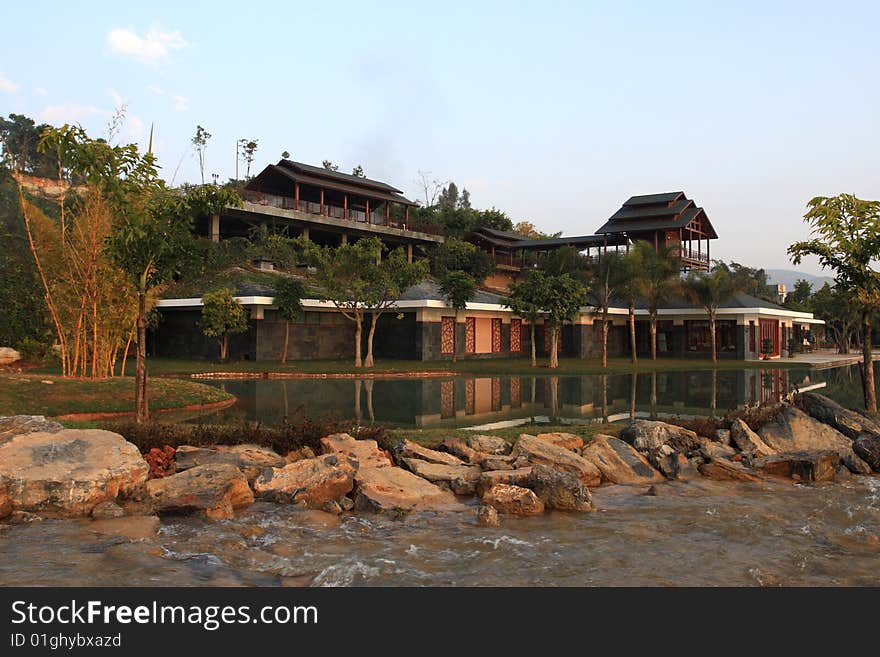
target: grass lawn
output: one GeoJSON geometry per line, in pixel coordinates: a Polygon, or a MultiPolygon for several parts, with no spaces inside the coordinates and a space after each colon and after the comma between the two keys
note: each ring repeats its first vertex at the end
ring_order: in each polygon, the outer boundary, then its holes
{"type": "Polygon", "coordinates": [[[510,428],[479,431],[456,429],[393,429],[386,431],[391,440],[404,438],[428,447],[435,447],[448,437],[466,438],[477,434],[499,436],[513,442],[523,433],[534,435],[541,433],[563,432],[582,436],[586,441],[591,437],[599,433],[616,436],[624,426],[619,424],[601,424],[578,425],[526,425],[510,428]]]}
{"type": "MultiPolygon", "coordinates": [[[[0,415],[20,414],[54,416],[76,413],[122,412],[133,412],[135,388],[133,377],[98,380],[69,379],[43,374],[0,374],[0,415]]],[[[149,381],[148,390],[151,410],[178,408],[194,404],[207,404],[232,399],[232,395],[214,387],[187,380],[154,378],[149,381]]]]}
{"type": "MultiPolygon", "coordinates": [[[[796,367],[805,365],[784,360],[758,361],[720,360],[714,367],[709,359],[685,359],[661,358],[655,361],[640,359],[635,367],[627,358],[609,358],[607,369],[602,369],[599,359],[559,358],[559,368],[552,370],[546,366],[546,359],[539,359],[537,368],[531,368],[530,358],[516,358],[465,360],[456,363],[441,361],[379,360],[371,370],[355,369],[350,360],[326,360],[290,361],[284,366],[278,361],[233,361],[222,363],[209,360],[192,360],[161,358],[149,358],[148,365],[149,375],[181,375],[210,372],[270,372],[337,373],[372,372],[383,373],[430,372],[451,372],[496,375],[512,374],[525,375],[553,374],[557,375],[614,374],[636,372],[757,368],[796,367]]],[[[129,359],[125,375],[134,375],[134,359],[129,359]]],[[[37,370],[49,373],[59,373],[56,367],[37,370]]]]}

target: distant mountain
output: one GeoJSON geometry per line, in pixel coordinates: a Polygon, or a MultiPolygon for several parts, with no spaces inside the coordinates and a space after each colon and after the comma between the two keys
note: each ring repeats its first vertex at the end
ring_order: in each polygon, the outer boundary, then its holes
{"type": "Polygon", "coordinates": [[[770,284],[784,284],[789,291],[793,289],[796,281],[802,279],[806,280],[811,284],[814,291],[822,287],[827,282],[833,285],[834,281],[832,277],[826,276],[820,276],[792,270],[776,269],[765,269],[770,284]]]}

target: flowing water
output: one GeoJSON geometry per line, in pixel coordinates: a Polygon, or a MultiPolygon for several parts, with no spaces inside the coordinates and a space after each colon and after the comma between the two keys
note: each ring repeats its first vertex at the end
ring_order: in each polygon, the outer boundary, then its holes
{"type": "MultiPolygon", "coordinates": [[[[459,512],[442,515],[420,514],[402,518],[366,515],[340,517],[284,505],[257,503],[228,521],[210,521],[189,517],[165,517],[161,521],[126,518],[104,521],[45,520],[21,525],[0,525],[0,585],[106,585],[281,586],[674,585],[880,585],[880,477],[853,477],[836,483],[811,485],[776,482],[753,484],[717,483],[705,480],[659,484],[651,496],[645,487],[612,486],[595,489],[596,513],[552,513],[532,518],[502,517],[502,527],[488,528],[476,524],[471,500],[459,512]]],[[[451,401],[434,380],[374,381],[369,410],[362,381],[361,416],[401,426],[465,426],[483,422],[543,415],[581,419],[628,414],[635,400],[636,413],[659,412],[704,414],[782,395],[791,388],[825,384],[821,391],[851,405],[858,396],[859,376],[846,368],[821,372],[749,371],[681,373],[628,377],[556,377],[496,377],[453,380],[451,401]]],[[[277,422],[294,407],[315,413],[326,407],[354,417],[354,381],[231,382],[218,384],[243,395],[234,415],[277,422]],[[287,399],[278,393],[287,384],[287,399]]]]}

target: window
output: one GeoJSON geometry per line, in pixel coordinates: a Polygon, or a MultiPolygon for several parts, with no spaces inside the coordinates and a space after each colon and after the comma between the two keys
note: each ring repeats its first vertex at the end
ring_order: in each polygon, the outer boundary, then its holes
{"type": "Polygon", "coordinates": [[[442,317],[441,322],[441,354],[446,355],[452,355],[455,351],[455,317],[442,317]]]}
{"type": "MultiPolygon", "coordinates": [[[[685,321],[686,333],[686,352],[711,352],[711,340],[709,322],[704,320],[685,321]]],[[[716,321],[716,349],[718,353],[731,352],[736,352],[736,322],[728,320],[716,321]]]]}

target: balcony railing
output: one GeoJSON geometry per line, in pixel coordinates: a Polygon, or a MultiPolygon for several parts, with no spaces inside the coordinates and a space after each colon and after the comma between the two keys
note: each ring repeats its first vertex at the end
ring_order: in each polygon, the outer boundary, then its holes
{"type": "Polygon", "coordinates": [[[385,214],[385,210],[371,211],[368,218],[366,211],[350,208],[346,208],[326,203],[322,206],[318,203],[301,199],[297,202],[293,197],[271,194],[249,190],[242,190],[241,195],[244,200],[265,206],[298,211],[367,225],[384,226],[438,235],[442,234],[441,228],[421,222],[408,224],[404,221],[385,214]]]}

